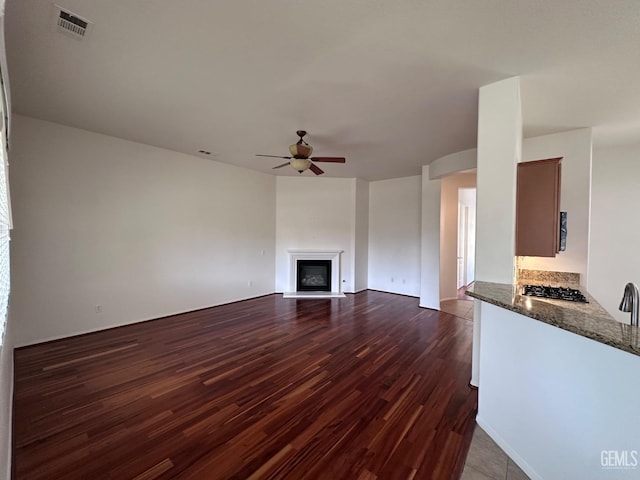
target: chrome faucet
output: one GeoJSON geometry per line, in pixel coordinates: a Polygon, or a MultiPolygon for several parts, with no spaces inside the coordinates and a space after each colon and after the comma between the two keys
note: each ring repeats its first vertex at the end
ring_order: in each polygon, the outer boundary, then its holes
{"type": "Polygon", "coordinates": [[[640,302],[638,287],[633,283],[628,283],[626,284],[622,300],[619,307],[619,310],[625,312],[631,312],[631,325],[639,326],[638,321],[640,302]]]}

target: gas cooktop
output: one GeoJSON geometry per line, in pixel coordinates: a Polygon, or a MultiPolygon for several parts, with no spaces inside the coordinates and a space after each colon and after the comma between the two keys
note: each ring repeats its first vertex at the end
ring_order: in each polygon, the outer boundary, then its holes
{"type": "Polygon", "coordinates": [[[556,287],[541,285],[524,285],[523,290],[523,295],[545,298],[563,300],[577,302],[588,303],[588,301],[584,295],[579,290],[571,288],[561,287],[556,287]]]}

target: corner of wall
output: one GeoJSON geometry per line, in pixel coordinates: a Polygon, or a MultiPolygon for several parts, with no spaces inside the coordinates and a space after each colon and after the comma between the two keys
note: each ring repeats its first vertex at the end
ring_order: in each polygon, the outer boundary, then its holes
{"type": "Polygon", "coordinates": [[[368,255],[369,233],[369,182],[358,178],[355,179],[354,203],[354,217],[353,247],[354,255],[353,254],[354,265],[353,269],[354,275],[354,286],[353,290],[355,294],[368,288],[368,255]]]}

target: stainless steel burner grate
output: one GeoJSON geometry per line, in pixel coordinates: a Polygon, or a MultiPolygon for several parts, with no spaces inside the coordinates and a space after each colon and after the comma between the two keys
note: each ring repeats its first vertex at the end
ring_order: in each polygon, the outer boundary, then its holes
{"type": "Polygon", "coordinates": [[[524,295],[536,297],[563,300],[576,302],[589,303],[587,299],[580,290],[567,287],[555,287],[544,285],[524,285],[522,294],[524,295]]]}

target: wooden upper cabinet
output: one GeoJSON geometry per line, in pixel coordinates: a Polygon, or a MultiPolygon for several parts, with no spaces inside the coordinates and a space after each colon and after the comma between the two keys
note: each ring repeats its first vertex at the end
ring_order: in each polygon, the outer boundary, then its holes
{"type": "Polygon", "coordinates": [[[559,252],[561,164],[562,157],[549,159],[519,163],[517,167],[516,231],[516,246],[515,251],[517,256],[553,257],[559,252]]]}

